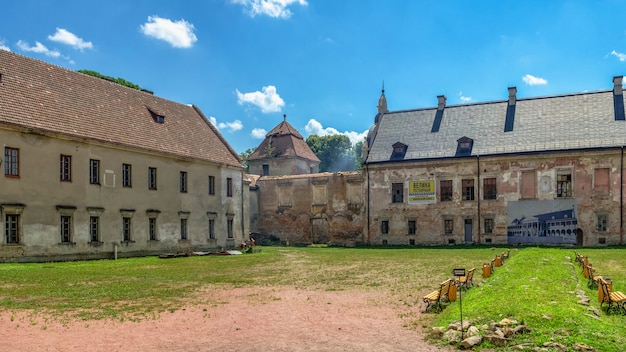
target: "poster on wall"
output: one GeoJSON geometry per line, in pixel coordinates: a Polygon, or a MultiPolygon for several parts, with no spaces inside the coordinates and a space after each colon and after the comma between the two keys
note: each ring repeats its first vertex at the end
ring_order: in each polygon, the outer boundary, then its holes
{"type": "Polygon", "coordinates": [[[435,180],[425,180],[423,181],[409,181],[408,204],[432,204],[436,203],[435,184],[435,180]]]}
{"type": "Polygon", "coordinates": [[[508,215],[508,222],[507,231],[509,244],[526,244],[530,243],[545,244],[577,244],[579,239],[576,238],[579,231],[576,215],[576,202],[572,199],[557,200],[529,200],[509,202],[507,207],[508,215]]]}

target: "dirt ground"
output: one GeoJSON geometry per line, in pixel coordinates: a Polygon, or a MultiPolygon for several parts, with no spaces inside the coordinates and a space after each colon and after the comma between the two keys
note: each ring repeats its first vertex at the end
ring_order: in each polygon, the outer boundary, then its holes
{"type": "Polygon", "coordinates": [[[441,349],[426,343],[415,327],[406,326],[420,314],[422,306],[408,308],[387,303],[389,298],[380,292],[316,291],[269,287],[265,288],[235,288],[204,292],[185,309],[162,313],[153,319],[145,319],[138,322],[102,320],[92,321],[75,320],[59,321],[41,314],[33,315],[26,312],[0,312],[0,341],[3,351],[57,352],[88,351],[96,352],[135,351],[340,351],[440,351],[441,349]]]}

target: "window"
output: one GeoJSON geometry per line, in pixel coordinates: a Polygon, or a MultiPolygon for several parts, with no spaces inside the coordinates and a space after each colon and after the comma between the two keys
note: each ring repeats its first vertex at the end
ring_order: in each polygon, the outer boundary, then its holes
{"type": "Polygon", "coordinates": [[[187,219],[180,219],[180,226],[181,236],[181,240],[187,240],[187,219]]]}
{"type": "Polygon", "coordinates": [[[382,220],[381,223],[381,234],[388,234],[389,232],[389,221],[387,220],[382,220]]]}
{"type": "Polygon", "coordinates": [[[397,142],[392,145],[392,153],[390,159],[391,160],[403,160],[407,151],[408,147],[408,146],[400,142],[397,142]]]}
{"type": "Polygon", "coordinates": [[[68,215],[61,215],[60,218],[60,228],[61,242],[64,243],[71,243],[72,241],[72,217],[68,215]]]}
{"type": "Polygon", "coordinates": [[[453,187],[452,180],[441,180],[440,183],[440,201],[444,202],[445,201],[452,201],[453,193],[453,187]]]}
{"type": "Polygon", "coordinates": [[[531,199],[536,197],[536,174],[535,170],[526,170],[521,172],[520,189],[520,195],[522,199],[531,199]]]}
{"type": "Polygon", "coordinates": [[[132,187],[132,166],[129,164],[123,164],[122,167],[122,186],[125,187],[132,187]]]}
{"type": "Polygon", "coordinates": [[[6,244],[20,244],[20,235],[19,226],[20,214],[5,214],[5,232],[6,244]]]}
{"type": "Polygon", "coordinates": [[[488,200],[493,200],[497,199],[496,180],[496,178],[487,178],[483,179],[483,199],[488,200]]]}
{"type": "Polygon", "coordinates": [[[19,177],[19,149],[7,147],[5,147],[5,176],[10,177],[19,177]]]}
{"type": "Polygon", "coordinates": [[[557,176],[557,197],[572,197],[572,177],[571,173],[568,169],[567,171],[558,171],[557,176]]]}
{"type": "Polygon", "coordinates": [[[594,193],[599,194],[608,195],[610,190],[610,183],[609,181],[610,177],[609,168],[599,168],[594,170],[594,180],[593,178],[594,186],[594,193]]]}
{"type": "Polygon", "coordinates": [[[462,200],[474,200],[474,180],[472,179],[463,179],[462,182],[462,200]]]}
{"type": "Polygon", "coordinates": [[[100,160],[90,159],[89,166],[89,174],[90,184],[100,184],[100,180],[99,176],[100,170],[100,160]]]}
{"type": "Polygon", "coordinates": [[[444,219],[444,233],[447,234],[452,234],[453,232],[453,220],[451,219],[444,219]]]}
{"type": "Polygon", "coordinates": [[[232,178],[227,178],[227,197],[232,197],[233,195],[233,185],[232,178]]]}
{"type": "Polygon", "coordinates": [[[209,239],[215,239],[215,220],[213,219],[209,219],[209,224],[208,222],[209,228],[209,239]]]}
{"type": "Polygon", "coordinates": [[[183,193],[187,193],[187,172],[181,171],[180,174],[180,192],[183,193]]]}
{"type": "Polygon", "coordinates": [[[494,224],[494,220],[491,218],[485,218],[484,221],[484,233],[487,234],[492,234],[493,232],[494,224]]]}
{"type": "Polygon", "coordinates": [[[99,216],[90,216],[90,225],[89,229],[90,237],[90,242],[99,242],[100,238],[100,230],[99,226],[100,220],[99,216]]]}
{"type": "Polygon", "coordinates": [[[131,235],[131,218],[129,217],[123,217],[122,219],[122,223],[123,241],[126,242],[130,242],[132,238],[131,235]]]}
{"type": "Polygon", "coordinates": [[[263,164],[262,167],[262,176],[269,176],[269,165],[267,164],[263,164]]]}
{"type": "Polygon", "coordinates": [[[233,219],[228,219],[227,222],[227,235],[229,239],[230,239],[234,238],[233,233],[233,219]]]}
{"type": "Polygon", "coordinates": [[[157,188],[157,169],[153,167],[149,167],[149,173],[148,178],[149,176],[148,183],[148,189],[151,190],[156,190],[157,188]]]}
{"type": "Polygon", "coordinates": [[[67,155],[61,155],[60,158],[60,181],[67,182],[71,182],[71,156],[67,155]]]}
{"type": "Polygon", "coordinates": [[[208,179],[208,191],[209,195],[215,195],[215,177],[213,176],[209,176],[208,179]]]}
{"type": "Polygon", "coordinates": [[[407,225],[408,227],[408,234],[411,235],[415,235],[416,233],[416,221],[414,220],[409,220],[407,225]]]}
{"type": "Polygon", "coordinates": [[[403,203],[403,183],[392,183],[392,203],[403,203]]]}
{"type": "Polygon", "coordinates": [[[597,214],[597,219],[596,230],[599,232],[607,232],[608,230],[608,215],[606,214],[597,214]]]}
{"type": "Polygon", "coordinates": [[[156,241],[157,239],[157,224],[156,219],[155,217],[151,217],[147,220],[149,220],[149,240],[152,241],[156,241]]]}

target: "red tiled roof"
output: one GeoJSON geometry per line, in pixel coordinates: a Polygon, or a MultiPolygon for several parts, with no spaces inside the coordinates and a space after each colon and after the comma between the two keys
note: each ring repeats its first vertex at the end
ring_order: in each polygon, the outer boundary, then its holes
{"type": "Polygon", "coordinates": [[[191,158],[233,166],[240,167],[241,161],[238,155],[197,107],[178,103],[98,78],[69,70],[37,60],[32,59],[0,49],[0,125],[10,125],[20,128],[108,143],[155,152],[164,153],[177,157],[191,158]],[[153,114],[164,115],[164,123],[159,123],[154,120],[153,114]]]}
{"type": "Polygon", "coordinates": [[[318,162],[320,162],[319,158],[315,155],[299,132],[285,120],[284,120],[267,134],[265,139],[249,157],[248,160],[254,160],[265,159],[267,156],[267,149],[270,143],[273,149],[273,157],[298,157],[318,162]]]}

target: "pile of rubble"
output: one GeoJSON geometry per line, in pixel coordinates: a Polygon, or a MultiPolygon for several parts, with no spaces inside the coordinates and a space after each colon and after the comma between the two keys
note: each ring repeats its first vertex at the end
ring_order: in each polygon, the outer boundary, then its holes
{"type": "MultiPolygon", "coordinates": [[[[451,345],[458,346],[462,349],[470,349],[486,341],[495,346],[502,347],[508,346],[511,350],[531,350],[542,351],[546,348],[568,351],[569,347],[556,342],[547,342],[539,347],[528,344],[511,344],[514,337],[532,331],[525,324],[521,324],[513,319],[505,318],[498,322],[492,322],[478,326],[474,325],[473,321],[456,321],[449,324],[448,327],[433,327],[431,331],[431,337],[439,339],[451,345]]],[[[593,351],[594,348],[581,343],[575,343],[571,348],[576,351],[593,351]]],[[[564,331],[556,331],[555,334],[567,334],[566,329],[560,329],[564,331]]]]}

